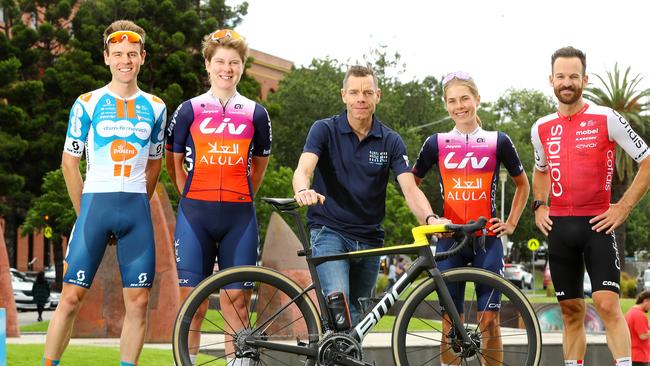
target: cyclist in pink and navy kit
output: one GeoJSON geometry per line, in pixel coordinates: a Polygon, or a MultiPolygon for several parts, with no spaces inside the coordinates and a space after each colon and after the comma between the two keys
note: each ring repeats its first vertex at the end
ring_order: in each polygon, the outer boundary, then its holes
{"type": "MultiPolygon", "coordinates": [[[[203,42],[203,54],[211,85],[210,90],[181,104],[173,115],[167,130],[167,169],[181,195],[174,239],[178,276],[183,298],[206,277],[212,274],[216,258],[220,270],[240,265],[256,265],[259,237],[253,199],[262,182],[271,150],[271,125],[267,111],[262,106],[238,93],[237,86],[243,73],[248,51],[247,42],[236,31],[223,29],[206,36],[203,42]]],[[[229,290],[227,295],[220,298],[227,326],[231,334],[243,327],[242,317],[233,311],[233,304],[243,304],[242,312],[246,314],[245,300],[250,293],[245,282],[229,290]]],[[[251,361],[246,358],[234,358],[231,337],[225,340],[226,358],[228,365],[246,365],[251,361]]],[[[194,363],[200,340],[200,332],[191,332],[189,337],[191,357],[194,363]]],[[[192,327],[199,328],[207,308],[206,304],[197,311],[192,327]]]]}
{"type": "MultiPolygon", "coordinates": [[[[457,255],[438,262],[438,268],[442,271],[470,265],[502,275],[504,264],[501,237],[513,233],[525,207],[529,192],[529,183],[513,143],[507,135],[501,132],[483,130],[476,112],[480,101],[480,96],[474,80],[466,72],[453,72],[443,78],[444,101],[449,114],[456,126],[449,133],[436,133],[426,139],[413,169],[418,184],[430,170],[435,170],[440,180],[443,198],[443,216],[454,223],[465,224],[482,216],[489,219],[484,248],[469,244],[457,255]],[[505,166],[516,187],[509,216],[505,222],[496,217],[496,205],[495,198],[500,164],[505,166]]],[[[499,335],[500,313],[500,294],[496,294],[492,288],[476,287],[476,297],[481,329],[485,335],[481,359],[490,364],[503,362],[502,342],[499,335]]],[[[448,288],[459,312],[463,315],[465,287],[461,285],[448,288]]],[[[458,359],[443,341],[441,347],[441,365],[451,365],[458,359]]],[[[437,251],[448,251],[455,243],[454,238],[439,238],[437,251]]],[[[450,333],[449,321],[443,321],[443,334],[450,333]]]]}
{"type": "Polygon", "coordinates": [[[559,103],[558,112],[539,119],[532,127],[531,135],[535,153],[535,167],[533,175],[533,207],[536,225],[549,239],[549,264],[555,290],[562,311],[564,324],[563,345],[566,365],[582,365],[586,344],[584,323],[585,309],[582,281],[585,266],[591,280],[594,304],[606,327],[608,345],[618,366],[631,366],[630,335],[619,304],[620,272],[625,253],[618,253],[613,231],[624,222],[631,210],[647,191],[650,184],[650,163],[648,146],[633,130],[628,122],[614,110],[584,102],[581,93],[588,80],[586,73],[586,55],[572,46],[558,49],[552,56],[552,74],[549,79],[559,103]],[[632,184],[618,202],[611,204],[611,191],[615,170],[617,144],[639,164],[639,170],[632,184]],[[550,207],[546,204],[550,195],[550,207]]]}

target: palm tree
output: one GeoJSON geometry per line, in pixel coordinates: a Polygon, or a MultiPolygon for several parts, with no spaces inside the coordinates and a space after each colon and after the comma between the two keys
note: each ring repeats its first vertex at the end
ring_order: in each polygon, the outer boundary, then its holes
{"type": "MultiPolygon", "coordinates": [[[[631,125],[638,134],[648,141],[646,125],[650,120],[647,112],[650,111],[650,89],[639,89],[639,85],[643,78],[640,74],[630,75],[631,67],[627,67],[623,74],[616,63],[612,71],[607,71],[607,80],[599,75],[595,74],[600,82],[600,87],[588,86],[585,91],[585,97],[596,104],[609,107],[621,114],[631,125]]],[[[636,167],[632,158],[617,145],[615,168],[616,173],[612,183],[612,201],[617,202],[630,185],[636,173],[636,167]]],[[[626,225],[624,222],[616,231],[619,253],[625,257],[626,225]]]]}

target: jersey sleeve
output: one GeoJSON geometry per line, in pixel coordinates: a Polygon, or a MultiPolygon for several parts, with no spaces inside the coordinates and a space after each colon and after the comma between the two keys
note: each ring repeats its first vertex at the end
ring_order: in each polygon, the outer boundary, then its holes
{"type": "Polygon", "coordinates": [[[91,117],[85,107],[83,102],[78,98],[75,102],[70,112],[68,126],[64,148],[64,152],[76,157],[80,157],[83,153],[85,141],[86,141],[91,125],[91,117]]]}
{"type": "Polygon", "coordinates": [[[531,130],[531,141],[533,148],[534,152],[535,164],[535,168],[540,171],[547,171],[548,167],[547,159],[545,154],[544,149],[539,136],[539,132],[538,123],[535,123],[531,130]]]}
{"type": "Polygon", "coordinates": [[[609,137],[610,141],[614,141],[625,150],[626,153],[638,163],[647,157],[650,153],[648,146],[644,140],[634,131],[632,127],[626,119],[616,111],[612,109],[607,118],[607,124],[609,137]]]}
{"type": "Polygon", "coordinates": [[[524,170],[523,166],[517,152],[513,142],[507,134],[500,132],[499,131],[497,139],[497,158],[501,161],[508,171],[511,177],[519,176],[524,170]]]}
{"type": "Polygon", "coordinates": [[[170,120],[166,132],[166,150],[177,153],[185,153],[186,143],[190,128],[193,121],[193,109],[190,102],[186,101],[181,104],[176,110],[170,120]]]}
{"type": "Polygon", "coordinates": [[[149,159],[154,160],[161,159],[163,155],[163,144],[165,140],[165,125],[167,112],[166,111],[166,107],[163,102],[162,107],[158,109],[152,132],[150,138],[149,159]]]}
{"type": "Polygon", "coordinates": [[[415,164],[412,169],[413,174],[420,178],[424,178],[425,176],[432,167],[432,166],[438,162],[438,157],[437,134],[433,134],[427,138],[424,142],[416,160],[415,164]]]}
{"type": "Polygon", "coordinates": [[[400,136],[396,132],[391,134],[393,140],[391,145],[390,160],[390,165],[391,169],[396,177],[403,173],[409,172],[410,174],[411,170],[409,164],[408,156],[405,144],[400,136]]]}
{"type": "Polygon", "coordinates": [[[256,104],[253,116],[254,133],[253,148],[252,152],[254,156],[258,156],[265,157],[270,155],[272,142],[272,133],[271,122],[267,110],[259,104],[256,104]]]}
{"type": "Polygon", "coordinates": [[[308,152],[316,154],[317,156],[321,156],[321,155],[326,148],[327,142],[328,132],[328,128],[325,121],[321,120],[314,123],[310,129],[302,152],[308,152]]]}

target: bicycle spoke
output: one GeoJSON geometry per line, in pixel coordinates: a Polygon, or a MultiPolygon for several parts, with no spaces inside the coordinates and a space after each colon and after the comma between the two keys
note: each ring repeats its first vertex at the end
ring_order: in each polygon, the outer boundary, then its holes
{"type": "Polygon", "coordinates": [[[518,365],[535,366],[539,364],[541,353],[541,337],[534,312],[523,295],[518,291],[513,289],[505,280],[486,271],[468,268],[459,268],[443,273],[443,280],[452,294],[460,294],[461,298],[454,299],[454,303],[463,302],[461,317],[462,324],[454,325],[447,311],[438,307],[440,300],[431,301],[426,299],[435,299],[437,289],[432,279],[419,287],[405,299],[395,329],[397,354],[400,366],[429,365],[443,363],[458,365],[518,365]],[[464,331],[469,338],[470,344],[462,341],[464,331]],[[498,308],[492,304],[502,304],[498,308]]]}

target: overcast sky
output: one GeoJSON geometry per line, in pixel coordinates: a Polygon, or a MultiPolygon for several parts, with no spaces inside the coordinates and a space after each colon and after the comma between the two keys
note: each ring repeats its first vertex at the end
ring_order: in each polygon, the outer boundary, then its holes
{"type": "MultiPolygon", "coordinates": [[[[548,83],[551,55],[556,49],[571,44],[587,53],[587,70],[593,83],[598,82],[593,73],[604,75],[616,63],[644,76],[643,87],[650,88],[650,2],[625,0],[591,1],[553,0],[535,1],[523,0],[491,1],[487,0],[425,1],[403,0],[394,1],[338,0],[321,1],[297,0],[248,0],[249,11],[238,31],[247,38],[252,48],[293,61],[298,67],[308,65],[313,58],[331,57],[340,61],[354,63],[379,45],[385,45],[390,52],[400,52],[407,71],[399,77],[404,80],[421,79],[429,74],[438,77],[450,71],[464,70],[474,77],[484,101],[493,101],[509,87],[535,89],[553,95],[548,83]]],[[[231,6],[242,1],[230,1],[231,6]]]]}

